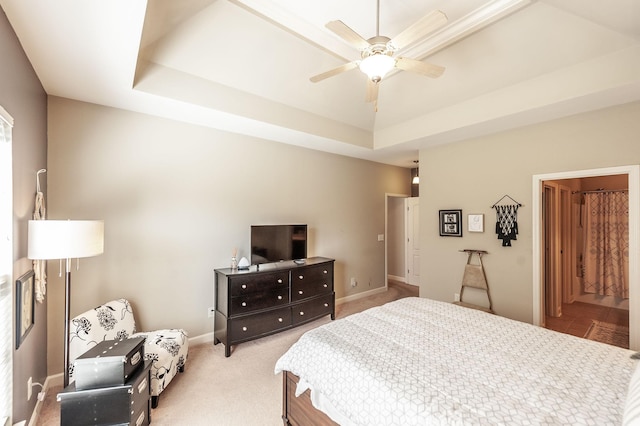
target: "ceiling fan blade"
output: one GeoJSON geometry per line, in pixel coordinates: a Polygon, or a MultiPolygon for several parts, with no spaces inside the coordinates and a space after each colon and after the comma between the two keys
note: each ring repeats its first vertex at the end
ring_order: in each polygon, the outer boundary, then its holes
{"type": "Polygon", "coordinates": [[[357,67],[359,62],[354,61],[345,64],[339,67],[333,69],[311,77],[310,81],[315,83],[325,79],[353,69],[357,67]]]}
{"type": "Polygon", "coordinates": [[[379,83],[374,83],[371,79],[367,79],[366,96],[365,101],[368,102],[377,102],[378,97],[379,83]]]}
{"type": "Polygon", "coordinates": [[[369,47],[371,45],[366,40],[340,20],[335,20],[337,21],[332,21],[326,24],[325,27],[332,31],[354,47],[360,50],[363,50],[369,47]]]}
{"type": "Polygon", "coordinates": [[[444,72],[445,68],[441,66],[412,59],[401,57],[396,58],[396,68],[421,74],[429,77],[436,78],[441,76],[444,72]]]}
{"type": "Polygon", "coordinates": [[[407,28],[395,37],[388,43],[392,44],[396,49],[401,49],[415,42],[424,37],[429,33],[443,26],[447,21],[447,17],[441,10],[434,10],[407,28]]]}

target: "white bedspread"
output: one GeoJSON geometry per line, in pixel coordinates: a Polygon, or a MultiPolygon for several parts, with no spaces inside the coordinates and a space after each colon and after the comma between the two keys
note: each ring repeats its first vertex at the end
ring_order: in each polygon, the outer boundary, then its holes
{"type": "Polygon", "coordinates": [[[305,333],[276,363],[275,373],[287,370],[299,376],[312,391],[312,400],[320,400],[330,416],[344,424],[362,425],[489,424],[522,425],[558,424],[621,425],[627,387],[637,361],[630,359],[631,351],[563,334],[467,308],[422,298],[406,298],[335,321],[305,333]]]}

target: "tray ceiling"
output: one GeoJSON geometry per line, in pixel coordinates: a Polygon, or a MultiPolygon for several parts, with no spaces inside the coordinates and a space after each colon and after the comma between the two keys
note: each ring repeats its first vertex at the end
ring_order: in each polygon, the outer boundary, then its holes
{"type": "Polygon", "coordinates": [[[436,80],[402,70],[387,76],[380,85],[378,111],[365,101],[366,76],[355,69],[314,84],[308,78],[359,58],[359,52],[325,27],[326,22],[339,19],[365,38],[376,35],[376,0],[180,0],[45,1],[39,0],[0,0],[47,94],[136,111],[291,144],[411,168],[419,149],[640,99],[640,2],[629,0],[606,2],[599,0],[470,0],[462,2],[439,0],[380,0],[380,33],[392,38],[428,12],[438,8],[448,16],[447,25],[398,53],[405,56],[445,66],[445,73],[436,80]]]}

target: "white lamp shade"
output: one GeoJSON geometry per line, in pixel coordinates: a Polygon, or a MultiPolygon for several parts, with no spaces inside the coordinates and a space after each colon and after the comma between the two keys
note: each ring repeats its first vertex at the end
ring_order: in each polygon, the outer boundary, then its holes
{"type": "Polygon", "coordinates": [[[94,256],[104,253],[104,221],[74,220],[30,220],[28,226],[28,258],[35,260],[84,258],[94,256]]]}

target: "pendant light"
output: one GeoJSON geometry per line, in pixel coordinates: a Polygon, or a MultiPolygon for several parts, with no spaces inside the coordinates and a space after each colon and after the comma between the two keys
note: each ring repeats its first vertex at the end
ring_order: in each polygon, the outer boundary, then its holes
{"type": "Polygon", "coordinates": [[[419,184],[419,173],[418,160],[414,160],[414,163],[416,163],[416,174],[413,178],[412,180],[412,184],[419,184]]]}

